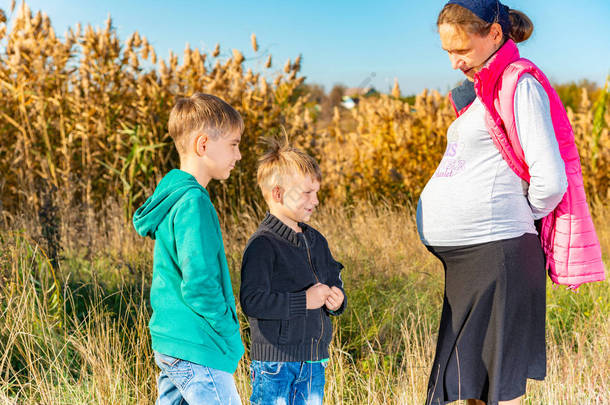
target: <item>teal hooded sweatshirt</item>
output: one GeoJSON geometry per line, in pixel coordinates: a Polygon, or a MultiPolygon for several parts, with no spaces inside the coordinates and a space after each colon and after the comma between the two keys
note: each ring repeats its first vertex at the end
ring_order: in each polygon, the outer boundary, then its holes
{"type": "Polygon", "coordinates": [[[155,240],[153,264],[153,273],[150,297],[153,312],[149,324],[153,349],[163,354],[231,373],[234,373],[244,352],[231,283],[218,216],[206,189],[201,186],[192,175],[174,168],[161,180],[154,192],[136,212],[133,219],[134,227],[140,235],[150,237],[155,240]]]}

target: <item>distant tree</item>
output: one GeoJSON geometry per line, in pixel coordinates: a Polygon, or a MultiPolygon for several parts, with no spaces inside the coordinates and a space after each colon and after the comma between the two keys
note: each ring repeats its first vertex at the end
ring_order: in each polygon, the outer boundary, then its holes
{"type": "MultiPolygon", "coordinates": [[[[346,87],[340,84],[338,84],[333,86],[333,87],[328,95],[324,94],[321,96],[320,94],[321,100],[320,105],[321,109],[319,117],[322,123],[328,123],[332,119],[333,115],[333,111],[335,106],[339,106],[345,93],[346,87]]],[[[313,93],[311,94],[319,94],[315,92],[322,87],[315,84],[316,89],[312,89],[313,93]]]]}
{"type": "Polygon", "coordinates": [[[334,107],[340,105],[347,88],[344,85],[340,84],[335,84],[328,95],[329,107],[331,111],[331,114],[334,107]]]}
{"type": "Polygon", "coordinates": [[[400,98],[402,101],[407,103],[411,105],[415,105],[416,95],[408,95],[410,96],[405,96],[400,98]]]}
{"type": "Polygon", "coordinates": [[[322,105],[327,97],[323,86],[318,84],[302,84],[306,92],[310,96],[310,100],[314,101],[317,104],[322,105]]]}

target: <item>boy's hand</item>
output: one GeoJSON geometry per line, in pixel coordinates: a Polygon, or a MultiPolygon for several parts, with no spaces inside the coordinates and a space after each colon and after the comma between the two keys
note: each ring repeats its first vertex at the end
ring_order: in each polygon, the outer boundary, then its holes
{"type": "Polygon", "coordinates": [[[325,302],[325,305],[328,310],[334,311],[338,310],[341,306],[344,300],[344,295],[342,291],[338,287],[334,286],[330,288],[330,293],[325,302]]]}
{"type": "Polygon", "coordinates": [[[317,309],[323,306],[331,293],[331,289],[326,285],[321,283],[317,283],[306,290],[306,309],[317,309]]]}

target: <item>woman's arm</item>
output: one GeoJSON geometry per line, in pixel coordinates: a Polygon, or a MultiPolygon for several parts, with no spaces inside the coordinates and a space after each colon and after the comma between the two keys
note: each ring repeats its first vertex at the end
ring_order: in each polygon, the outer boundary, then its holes
{"type": "Polygon", "coordinates": [[[514,104],[516,128],[531,178],[527,196],[535,220],[545,217],[554,209],[561,200],[567,188],[567,179],[564,163],[560,153],[554,130],[551,116],[549,99],[542,85],[530,74],[525,74],[519,80],[515,95],[514,104]]]}

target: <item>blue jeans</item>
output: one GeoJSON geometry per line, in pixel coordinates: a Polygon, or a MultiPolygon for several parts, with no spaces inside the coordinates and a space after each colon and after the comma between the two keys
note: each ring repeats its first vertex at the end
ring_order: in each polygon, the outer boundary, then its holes
{"type": "Polygon", "coordinates": [[[277,362],[253,361],[250,366],[252,386],[251,404],[262,405],[322,405],[324,392],[325,378],[325,371],[328,361],[320,363],[294,362],[277,362]]]}
{"type": "Polygon", "coordinates": [[[155,351],[154,355],[156,364],[162,369],[158,378],[158,398],[155,405],[181,405],[185,404],[192,405],[242,405],[234,380],[233,375],[229,373],[165,355],[155,351]]]}

